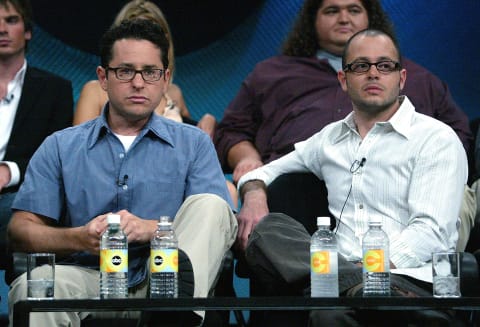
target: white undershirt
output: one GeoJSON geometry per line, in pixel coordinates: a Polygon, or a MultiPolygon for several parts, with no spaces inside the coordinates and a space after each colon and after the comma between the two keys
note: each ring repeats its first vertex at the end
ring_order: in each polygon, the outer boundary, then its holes
{"type": "Polygon", "coordinates": [[[0,100],[0,164],[5,164],[9,167],[11,176],[10,182],[5,187],[13,186],[18,184],[20,180],[20,171],[18,166],[15,162],[7,161],[2,161],[5,156],[8,143],[12,130],[16,114],[22,91],[27,63],[25,59],[22,68],[18,71],[13,80],[8,83],[6,96],[0,100]]]}
{"type": "Polygon", "coordinates": [[[136,135],[130,136],[121,135],[114,133],[114,135],[118,137],[118,138],[124,146],[125,152],[129,152],[128,151],[134,141],[136,137],[136,135]]]}

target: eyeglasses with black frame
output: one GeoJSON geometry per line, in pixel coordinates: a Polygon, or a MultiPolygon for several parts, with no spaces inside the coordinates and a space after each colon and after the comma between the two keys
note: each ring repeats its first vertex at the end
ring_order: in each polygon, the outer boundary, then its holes
{"type": "Polygon", "coordinates": [[[346,72],[352,72],[356,74],[364,74],[370,70],[371,66],[375,66],[380,73],[387,74],[401,69],[401,66],[399,62],[388,60],[383,60],[375,63],[365,62],[360,61],[351,63],[342,68],[346,72]]]}
{"type": "Polygon", "coordinates": [[[137,73],[140,73],[144,81],[148,82],[152,82],[160,80],[163,75],[164,77],[165,69],[161,69],[149,68],[141,70],[136,70],[132,68],[126,67],[108,67],[107,65],[106,70],[109,71],[113,71],[117,79],[124,81],[130,81],[134,79],[137,73]]]}

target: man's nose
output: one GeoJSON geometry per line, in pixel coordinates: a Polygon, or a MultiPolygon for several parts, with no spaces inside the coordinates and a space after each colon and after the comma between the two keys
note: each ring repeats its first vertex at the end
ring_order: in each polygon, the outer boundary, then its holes
{"type": "Polygon", "coordinates": [[[380,73],[380,71],[378,70],[376,65],[371,65],[368,71],[367,72],[368,76],[371,77],[369,76],[373,77],[377,77],[380,73]]]}
{"type": "Polygon", "coordinates": [[[143,86],[143,85],[145,82],[142,75],[140,71],[136,71],[134,76],[132,80],[131,81],[134,86],[143,86]]]}
{"type": "Polygon", "coordinates": [[[6,23],[4,19],[0,19],[0,33],[5,33],[6,31],[6,23]]]}

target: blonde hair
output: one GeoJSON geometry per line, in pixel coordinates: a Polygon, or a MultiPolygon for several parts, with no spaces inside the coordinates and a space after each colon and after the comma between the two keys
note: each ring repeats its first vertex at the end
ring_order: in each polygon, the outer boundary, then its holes
{"type": "Polygon", "coordinates": [[[149,1],[141,0],[132,0],[125,5],[118,13],[112,25],[113,26],[118,26],[123,20],[139,19],[137,18],[150,20],[158,24],[162,28],[169,43],[169,47],[168,54],[169,64],[168,68],[171,73],[170,81],[172,81],[175,66],[174,57],[174,50],[171,32],[165,16],[157,5],[149,1]]]}

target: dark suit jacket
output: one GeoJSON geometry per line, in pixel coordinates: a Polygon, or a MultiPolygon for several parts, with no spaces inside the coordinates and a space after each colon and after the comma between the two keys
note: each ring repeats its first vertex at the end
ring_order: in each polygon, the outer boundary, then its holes
{"type": "Polygon", "coordinates": [[[2,189],[2,193],[7,192],[15,192],[19,187],[23,180],[26,168],[30,159],[36,150],[47,136],[58,130],[71,126],[73,119],[73,103],[72,86],[71,82],[56,75],[33,67],[27,66],[22,92],[4,159],[2,160],[16,162],[20,170],[21,179],[18,185],[2,189]]]}

